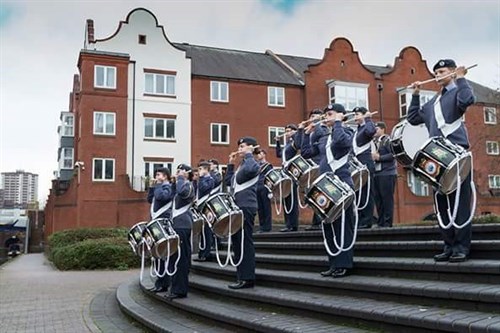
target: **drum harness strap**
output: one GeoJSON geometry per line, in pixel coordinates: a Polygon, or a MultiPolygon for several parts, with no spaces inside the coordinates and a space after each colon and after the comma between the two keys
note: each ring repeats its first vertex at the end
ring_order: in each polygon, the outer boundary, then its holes
{"type": "MultiPolygon", "coordinates": [[[[358,132],[356,131],[353,136],[353,148],[354,156],[356,159],[358,155],[366,151],[371,148],[373,150],[375,149],[375,145],[373,141],[373,140],[360,147],[359,148],[357,144],[356,137],[358,132]]],[[[369,202],[371,191],[370,192],[371,184],[371,178],[372,177],[368,176],[367,183],[367,192],[366,199],[365,203],[361,206],[361,201],[363,190],[362,186],[360,188],[357,195],[357,202],[358,210],[362,210],[366,208],[369,202]]],[[[360,175],[360,185],[363,181],[362,176],[362,172],[360,175]]]]}
{"type": "Polygon", "coordinates": [[[162,214],[172,207],[172,201],[168,202],[167,204],[163,206],[155,212],[154,213],[154,208],[155,200],[154,197],[152,203],[150,207],[150,212],[152,220],[156,219],[157,218],[162,214]]]}
{"type": "MultiPolygon", "coordinates": [[[[453,227],[461,229],[468,225],[472,220],[476,206],[476,201],[477,201],[475,185],[473,179],[473,174],[472,155],[471,158],[471,180],[470,184],[473,197],[473,202],[471,212],[471,214],[466,222],[460,225],[455,222],[458,212],[460,197],[461,178],[460,177],[460,163],[456,162],[457,174],[457,187],[455,195],[455,201],[452,215],[450,210],[451,204],[448,195],[447,200],[448,205],[447,210],[447,214],[450,222],[445,225],[439,212],[437,197],[438,191],[436,191],[434,198],[436,214],[441,228],[446,229],[453,227]]],[[[459,118],[450,124],[446,123],[442,112],[441,103],[440,105],[441,94],[439,94],[434,103],[434,116],[438,127],[446,138],[458,129],[462,124],[462,119],[459,118]]]]}

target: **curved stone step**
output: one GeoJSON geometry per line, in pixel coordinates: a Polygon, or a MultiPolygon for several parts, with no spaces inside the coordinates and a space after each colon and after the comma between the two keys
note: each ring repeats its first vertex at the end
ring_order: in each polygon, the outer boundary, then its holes
{"type": "Polygon", "coordinates": [[[372,323],[374,328],[384,328],[384,331],[399,332],[406,327],[412,330],[419,330],[437,332],[495,332],[500,330],[500,314],[475,311],[467,311],[431,306],[423,306],[415,304],[404,304],[396,302],[382,301],[365,298],[336,295],[329,295],[303,290],[293,290],[273,288],[262,286],[258,286],[253,289],[247,289],[235,291],[227,288],[226,283],[219,280],[194,274],[191,278],[191,285],[203,291],[241,300],[248,300],[261,303],[267,303],[301,310],[305,314],[306,312],[321,313],[340,317],[354,322],[359,321],[372,323]]]}

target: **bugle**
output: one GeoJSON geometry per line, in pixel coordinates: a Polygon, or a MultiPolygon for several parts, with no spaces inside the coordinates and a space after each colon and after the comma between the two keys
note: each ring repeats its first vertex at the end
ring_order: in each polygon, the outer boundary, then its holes
{"type": "MultiPolygon", "coordinates": [[[[233,158],[237,156],[240,152],[238,151],[233,151],[235,152],[231,152],[229,156],[231,158],[233,158]]],[[[257,146],[253,146],[253,150],[260,148],[260,145],[255,145],[257,146]]]]}
{"type": "MultiPolygon", "coordinates": [[[[452,72],[443,76],[437,77],[436,77],[423,81],[420,82],[420,85],[423,85],[428,83],[433,82],[452,76],[456,74],[456,70],[452,72]]],[[[466,68],[466,70],[468,70],[478,66],[477,63],[466,68]]],[[[407,86],[406,89],[414,89],[413,84],[411,84],[407,86]]]]}

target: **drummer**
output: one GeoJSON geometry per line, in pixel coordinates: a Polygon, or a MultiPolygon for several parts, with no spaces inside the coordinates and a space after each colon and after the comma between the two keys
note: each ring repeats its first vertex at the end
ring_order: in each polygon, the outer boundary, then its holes
{"type": "MultiPolygon", "coordinates": [[[[324,110],[327,125],[332,128],[331,134],[319,137],[317,135],[314,140],[304,140],[302,147],[305,153],[320,156],[320,161],[319,166],[321,174],[328,173],[333,173],[352,188],[354,187],[348,164],[348,156],[352,148],[353,132],[342,124],[345,117],[346,111],[343,105],[337,103],[327,105],[324,110]]],[[[336,257],[328,254],[329,262],[329,269],[320,273],[324,277],[331,276],[335,278],[340,278],[349,275],[353,265],[353,246],[350,250],[340,252],[336,257]]],[[[345,233],[341,236],[341,217],[334,221],[333,226],[337,239],[343,236],[346,247],[353,242],[354,223],[354,205],[345,208],[345,233]]],[[[332,224],[323,224],[324,236],[328,244],[329,248],[336,252],[333,237],[332,224]]]]}
{"type": "MultiPolygon", "coordinates": [[[[282,159],[282,165],[285,166],[288,161],[297,155],[301,144],[296,144],[296,140],[297,126],[294,124],[288,124],[285,128],[285,146],[283,149],[280,142],[281,138],[277,137],[275,138],[276,144],[276,156],[282,159]]],[[[287,197],[283,199],[285,222],[285,227],[279,231],[283,232],[298,231],[299,210],[297,194],[297,184],[294,182],[292,186],[291,194],[287,197]]]]}
{"type": "Polygon", "coordinates": [[[258,232],[262,233],[265,232],[270,232],[272,229],[272,214],[270,194],[269,190],[264,185],[265,181],[265,177],[268,172],[274,168],[266,159],[266,150],[258,148],[254,152],[254,156],[259,165],[259,179],[257,187],[258,214],[259,224],[259,228],[258,232]]]}
{"type": "MultiPolygon", "coordinates": [[[[422,106],[420,104],[420,95],[421,84],[418,80],[411,85],[414,90],[407,117],[408,122],[413,125],[425,123],[431,137],[444,137],[467,150],[470,146],[466,128],[462,118],[468,107],[476,101],[471,87],[465,78],[468,70],[463,66],[457,66],[453,59],[441,59],[434,65],[433,71],[441,90],[438,94],[422,106]]],[[[456,199],[456,191],[448,195],[437,193],[434,207],[436,214],[442,219],[444,226],[453,222],[458,225],[462,225],[468,221],[474,213],[471,209],[472,181],[470,172],[460,186],[460,196],[456,199]],[[449,203],[453,204],[455,200],[459,200],[458,213],[455,221],[450,221],[448,214],[449,203]]],[[[444,242],[443,252],[434,256],[434,261],[462,262],[467,260],[470,252],[471,236],[472,231],[471,222],[467,226],[459,228],[452,226],[447,229],[442,228],[440,223],[441,232],[444,242]]]]}
{"type": "MultiPolygon", "coordinates": [[[[202,160],[198,164],[198,172],[199,176],[197,189],[196,190],[196,205],[198,210],[201,211],[204,203],[207,200],[215,186],[215,182],[214,178],[210,175],[210,162],[202,160]]],[[[198,258],[193,260],[203,262],[212,260],[211,249],[213,242],[214,237],[211,228],[204,223],[202,228],[201,243],[198,253],[198,258]]]]}

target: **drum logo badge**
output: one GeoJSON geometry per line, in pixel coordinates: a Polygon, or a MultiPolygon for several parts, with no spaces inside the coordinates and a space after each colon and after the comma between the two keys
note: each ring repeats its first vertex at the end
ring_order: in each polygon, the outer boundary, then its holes
{"type": "Polygon", "coordinates": [[[435,162],[431,160],[425,160],[423,164],[423,168],[428,175],[434,176],[438,174],[439,172],[439,165],[435,162]]]}
{"type": "Polygon", "coordinates": [[[318,195],[316,199],[316,203],[322,208],[323,208],[327,205],[328,201],[326,197],[327,196],[322,195],[318,195]]]}
{"type": "Polygon", "coordinates": [[[432,154],[441,159],[442,159],[448,156],[448,152],[445,150],[440,148],[436,148],[436,147],[432,149],[432,154]]]}

